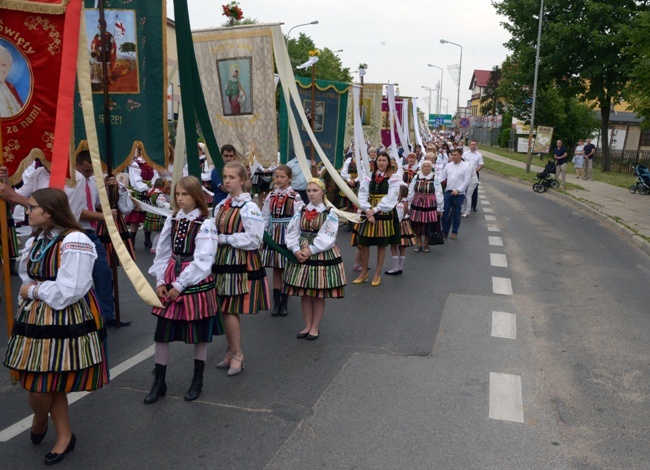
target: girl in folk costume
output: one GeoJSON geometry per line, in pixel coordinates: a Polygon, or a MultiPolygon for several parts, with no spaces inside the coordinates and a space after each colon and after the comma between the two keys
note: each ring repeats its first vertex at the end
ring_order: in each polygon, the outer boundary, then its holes
{"type": "Polygon", "coordinates": [[[264,223],[258,206],[253,202],[249,193],[243,191],[244,186],[250,183],[246,169],[240,162],[229,162],[224,165],[222,176],[224,186],[229,194],[215,209],[215,222],[217,227],[219,244],[215,260],[216,284],[224,317],[224,324],[226,329],[227,353],[223,361],[218,364],[217,368],[228,369],[228,376],[239,374],[244,369],[244,356],[241,349],[240,314],[257,314],[259,310],[269,309],[268,288],[265,269],[262,264],[259,249],[264,233],[264,223]]]}
{"type": "MultiPolygon", "coordinates": [[[[158,207],[164,209],[170,209],[170,204],[168,199],[169,189],[169,181],[163,178],[160,178],[155,181],[154,186],[147,194],[149,202],[152,206],[158,207]]],[[[159,214],[155,214],[150,212],[146,212],[143,228],[145,232],[158,232],[153,241],[153,245],[149,252],[155,253],[160,234],[165,222],[166,218],[159,214]]]]}
{"type": "Polygon", "coordinates": [[[416,154],[412,153],[409,153],[406,159],[407,160],[407,164],[403,166],[403,180],[406,185],[409,185],[415,176],[418,170],[419,166],[417,160],[416,154]]]}
{"type": "MultiPolygon", "coordinates": [[[[125,215],[130,214],[134,208],[134,204],[130,197],[130,193],[126,187],[122,184],[113,176],[106,179],[106,186],[109,200],[113,208],[113,218],[118,232],[132,259],[135,259],[134,245],[133,245],[125,219],[125,215]]],[[[105,220],[101,220],[97,222],[96,234],[104,246],[106,251],[109,266],[112,266],[113,261],[118,259],[115,255],[115,250],[109,234],[105,220]]]]}
{"type": "MultiPolygon", "coordinates": [[[[286,227],[291,219],[304,205],[298,192],[291,188],[292,169],[286,165],[279,165],[275,171],[274,177],[275,181],[275,189],[267,196],[262,209],[262,217],[264,221],[264,230],[281,246],[286,249],[285,236],[286,227]]],[[[271,316],[286,316],[288,312],[287,307],[288,295],[282,293],[284,268],[287,260],[283,255],[265,246],[261,256],[264,266],[273,268],[273,304],[271,316]]]]}
{"type": "MultiPolygon", "coordinates": [[[[344,163],[340,172],[342,178],[350,187],[353,191],[357,190],[359,178],[358,179],[359,171],[356,159],[353,155],[347,158],[344,163]]],[[[353,206],[343,191],[339,191],[338,196],[338,200],[335,206],[342,209],[349,209],[353,206]]]]}
{"type": "Polygon", "coordinates": [[[385,249],[387,245],[399,245],[401,236],[399,223],[395,207],[398,201],[398,196],[401,179],[400,175],[393,172],[390,156],[387,152],[380,152],[375,161],[376,168],[371,175],[363,178],[359,191],[360,209],[365,216],[359,227],[357,241],[361,254],[361,275],[352,282],[358,284],[368,281],[368,275],[369,246],[377,246],[377,268],[371,286],[381,285],[380,272],[385,256],[385,249]]]}
{"type": "Polygon", "coordinates": [[[217,232],[204,200],[201,183],[193,176],[180,178],[174,189],[176,211],[165,221],[157,246],[155,259],[148,273],[156,276],[156,293],[165,307],[161,308],[153,307],[152,314],[158,317],[154,338],[155,344],[155,380],[151,390],[144,400],[144,404],[151,404],[166,393],[166,373],[170,342],[179,341],[194,345],[194,372],[190,387],[184,397],[187,402],[198,398],[202,389],[204,368],[207,355],[207,343],[212,342],[212,336],[223,334],[224,330],[219,309],[212,270],[214,253],[217,248],[217,232]]]}
{"type": "Polygon", "coordinates": [[[289,224],[286,234],[286,245],[295,255],[299,263],[288,261],[284,277],[285,284],[284,293],[301,297],[305,326],[297,335],[298,339],[316,340],[319,336],[319,326],[325,310],[325,298],[343,298],[346,278],[339,248],[336,244],[339,223],[336,210],[327,207],[325,197],[325,183],[316,177],[308,180],[307,191],[309,204],[296,213],[289,224]]]}
{"type": "Polygon", "coordinates": [[[252,193],[257,196],[258,205],[262,207],[274,180],[274,173],[278,166],[271,165],[273,166],[265,167],[259,163],[254,156],[250,166],[252,189],[252,193]]]}
{"type": "Polygon", "coordinates": [[[45,464],[56,464],[75,448],[76,438],[71,431],[69,423],[67,393],[77,391],[94,391],[109,382],[104,343],[106,333],[97,301],[91,288],[93,263],[97,257],[94,244],[87,237],[71,212],[66,195],[61,189],[46,188],[33,192],[27,211],[30,225],[36,229],[35,235],[26,242],[19,269],[23,284],[18,294],[21,300],[12,333],[7,346],[4,365],[18,372],[21,384],[29,393],[29,403],[34,413],[31,432],[31,442],[38,445],[44,438],[48,429],[48,414],[52,417],[57,437],[51,452],[45,455],[45,464]]]}
{"type": "MultiPolygon", "coordinates": [[[[151,187],[153,182],[159,178],[158,174],[142,157],[135,157],[134,162],[128,167],[129,181],[132,190],[136,193],[134,197],[148,203],[147,194],[151,187]]],[[[129,225],[130,235],[133,244],[135,247],[135,238],[140,224],[144,223],[145,219],[145,212],[135,209],[127,216],[125,220],[129,225]]],[[[145,231],[145,247],[149,249],[153,246],[151,240],[151,232],[145,231]]]]}
{"type": "Polygon", "coordinates": [[[431,162],[425,159],[421,164],[421,170],[411,184],[409,188],[409,194],[408,198],[411,204],[411,208],[410,217],[412,226],[416,236],[416,252],[424,251],[426,253],[430,252],[429,245],[429,233],[434,229],[438,219],[438,212],[441,212],[444,202],[441,186],[435,179],[431,162]]]}
{"type": "Polygon", "coordinates": [[[406,247],[413,246],[415,238],[411,225],[409,217],[408,186],[405,182],[401,182],[399,192],[399,201],[396,206],[398,217],[400,224],[401,237],[399,245],[390,245],[393,261],[393,268],[384,272],[385,274],[392,275],[402,275],[405,259],[406,247]]]}

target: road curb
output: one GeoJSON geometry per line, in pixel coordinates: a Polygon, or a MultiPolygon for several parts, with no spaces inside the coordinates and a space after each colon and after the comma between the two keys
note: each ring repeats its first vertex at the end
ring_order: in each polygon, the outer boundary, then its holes
{"type": "MultiPolygon", "coordinates": [[[[549,194],[570,203],[606,223],[611,227],[623,238],[631,244],[642,251],[648,256],[650,256],[650,242],[649,242],[624,225],[618,222],[610,216],[583,202],[568,194],[560,193],[556,191],[547,191],[543,194],[549,194]]],[[[530,186],[532,191],[532,181],[528,181],[512,176],[504,175],[496,171],[484,168],[483,171],[503,179],[530,186]]]]}

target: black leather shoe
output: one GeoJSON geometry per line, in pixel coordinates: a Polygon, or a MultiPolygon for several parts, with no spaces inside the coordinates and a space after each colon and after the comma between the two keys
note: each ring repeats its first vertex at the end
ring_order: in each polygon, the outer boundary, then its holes
{"type": "Polygon", "coordinates": [[[43,433],[40,434],[36,434],[32,432],[30,434],[30,438],[32,443],[36,445],[36,444],[40,444],[44,439],[48,431],[48,430],[47,426],[46,429],[43,433]]]}
{"type": "Polygon", "coordinates": [[[67,447],[64,452],[60,454],[56,453],[47,453],[45,456],[45,465],[52,465],[60,463],[64,459],[65,455],[73,451],[75,447],[76,441],[76,436],[72,433],[70,441],[67,447]]]}
{"type": "Polygon", "coordinates": [[[403,271],[401,270],[394,271],[388,270],[384,272],[386,273],[384,274],[389,275],[401,275],[403,271]]]}
{"type": "Polygon", "coordinates": [[[473,213],[474,212],[477,212],[477,208],[472,208],[473,213]]]}
{"type": "Polygon", "coordinates": [[[301,332],[297,334],[297,339],[306,339],[309,334],[308,332],[304,333],[301,332]]]}
{"type": "MultiPolygon", "coordinates": [[[[104,324],[108,327],[117,327],[117,320],[114,318],[110,318],[112,319],[107,319],[104,324]]],[[[132,321],[127,321],[121,320],[119,324],[122,327],[130,326],[132,323],[132,321]]]]}
{"type": "Polygon", "coordinates": [[[315,335],[308,334],[306,337],[307,340],[310,341],[317,340],[319,337],[319,335],[315,335]]]}

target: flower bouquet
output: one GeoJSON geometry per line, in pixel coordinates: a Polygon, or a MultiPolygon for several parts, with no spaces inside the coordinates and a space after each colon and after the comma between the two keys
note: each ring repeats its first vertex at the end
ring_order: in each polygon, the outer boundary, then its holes
{"type": "Polygon", "coordinates": [[[229,19],[231,27],[235,21],[244,19],[243,12],[239,6],[239,2],[234,0],[229,3],[221,6],[223,11],[222,15],[228,17],[229,19]]]}

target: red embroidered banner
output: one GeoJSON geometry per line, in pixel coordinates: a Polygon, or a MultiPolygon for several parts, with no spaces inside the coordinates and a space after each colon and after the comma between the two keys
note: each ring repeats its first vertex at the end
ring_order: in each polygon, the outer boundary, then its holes
{"type": "Polygon", "coordinates": [[[51,159],[54,137],[61,66],[65,15],[61,14],[65,11],[68,0],[10,1],[0,2],[0,26],[0,113],[4,161],[11,175],[16,172],[20,163],[35,148],[41,149],[47,158],[51,159]]]}

